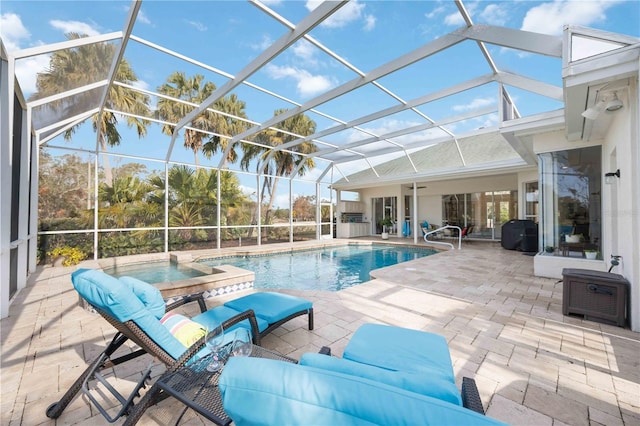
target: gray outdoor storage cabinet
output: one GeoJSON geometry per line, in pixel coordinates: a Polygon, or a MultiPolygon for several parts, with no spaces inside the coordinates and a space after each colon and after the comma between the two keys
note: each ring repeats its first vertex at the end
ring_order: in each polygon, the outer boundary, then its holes
{"type": "Polygon", "coordinates": [[[592,270],[564,268],[563,273],[563,315],[576,314],[583,315],[585,319],[618,325],[622,327],[626,326],[627,310],[627,298],[629,283],[624,277],[618,274],[592,270]]]}

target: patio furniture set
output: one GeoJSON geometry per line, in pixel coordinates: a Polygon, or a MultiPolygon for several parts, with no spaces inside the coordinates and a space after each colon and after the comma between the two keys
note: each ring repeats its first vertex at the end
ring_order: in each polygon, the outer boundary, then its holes
{"type": "Polygon", "coordinates": [[[188,296],[167,306],[156,288],[142,281],[129,277],[115,278],[100,271],[81,269],[72,274],[72,284],[81,297],[118,330],[110,344],[87,368],[58,402],[47,408],[47,417],[57,418],[81,391],[110,423],[126,415],[125,424],[136,424],[148,407],[170,396],[219,425],[284,424],[443,424],[496,425],[501,423],[486,416],[473,378],[463,378],[461,392],[456,386],[448,344],[442,336],[417,330],[377,324],[364,324],[357,329],[344,350],[342,358],[331,356],[329,347],[317,353],[305,353],[299,361],[261,347],[261,338],[275,328],[297,316],[308,315],[309,330],[313,330],[313,308],[311,302],[304,299],[274,292],[259,292],[235,299],[208,310],[201,295],[188,296]],[[100,372],[106,369],[146,354],[151,354],[166,365],[166,369],[139,401],[134,402],[150,379],[151,365],[128,397],[121,395],[100,372]],[[251,356],[230,356],[229,343],[213,353],[206,345],[206,330],[211,330],[216,323],[222,323],[225,332],[241,327],[250,330],[253,340],[251,356]],[[114,417],[99,403],[91,384],[100,382],[121,404],[114,417]],[[196,301],[202,313],[190,318],[176,318],[175,308],[196,301]],[[111,357],[129,339],[141,349],[116,357],[111,357]],[[214,372],[205,368],[213,357],[223,359],[224,366],[214,372]],[[175,324],[170,328],[167,317],[175,324]]]}

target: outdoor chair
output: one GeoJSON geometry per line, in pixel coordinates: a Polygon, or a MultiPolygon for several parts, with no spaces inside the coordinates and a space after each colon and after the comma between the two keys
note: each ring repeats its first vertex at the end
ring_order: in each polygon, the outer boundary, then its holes
{"type": "Polygon", "coordinates": [[[127,398],[121,394],[101,375],[102,371],[149,353],[164,364],[169,371],[174,371],[208,353],[205,347],[205,330],[210,329],[217,322],[221,322],[226,332],[238,327],[245,327],[251,331],[254,343],[259,345],[262,337],[279,325],[297,316],[307,314],[309,318],[309,328],[313,329],[313,311],[311,302],[292,296],[268,292],[251,294],[231,301],[208,310],[202,294],[188,295],[166,306],[158,289],[147,283],[131,277],[116,278],[97,270],[81,269],[72,274],[72,284],[82,298],[118,331],[107,346],[75,381],[61,399],[47,408],[46,415],[53,419],[58,418],[81,390],[90,401],[110,423],[130,412],[134,405],[134,398],[139,397],[141,388],[145,388],[150,375],[153,364],[148,367],[127,398]],[[107,411],[112,407],[105,407],[97,400],[104,395],[95,389],[90,389],[89,381],[96,379],[119,402],[119,409],[113,417],[107,411]],[[198,302],[201,313],[190,319],[171,311],[190,302],[198,302]],[[130,353],[112,358],[114,354],[129,339],[140,348],[130,353]],[[262,314],[257,316],[251,305],[262,314]]]}
{"type": "Polygon", "coordinates": [[[219,386],[225,411],[237,426],[260,424],[266,425],[301,424],[384,424],[403,425],[426,424],[449,425],[503,425],[499,421],[485,416],[474,379],[463,377],[461,392],[456,385],[448,346],[444,337],[431,333],[398,327],[364,323],[354,334],[345,348],[342,358],[315,353],[305,353],[297,364],[267,359],[236,357],[229,359],[219,379],[219,386]]]}

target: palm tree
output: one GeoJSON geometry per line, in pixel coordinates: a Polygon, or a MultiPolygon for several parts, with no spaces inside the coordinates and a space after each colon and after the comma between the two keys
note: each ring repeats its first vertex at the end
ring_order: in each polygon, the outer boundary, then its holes
{"type": "MultiPolygon", "coordinates": [[[[318,149],[313,142],[307,141],[294,146],[287,150],[278,151],[266,161],[271,150],[262,146],[246,144],[241,162],[241,166],[244,170],[248,170],[252,161],[257,160],[256,172],[263,174],[263,182],[259,200],[262,205],[268,194],[269,200],[266,205],[265,220],[266,224],[270,223],[270,214],[275,198],[279,177],[290,176],[302,161],[302,166],[298,172],[301,176],[308,170],[313,168],[315,164],[313,158],[298,154],[309,154],[314,152],[318,149]]],[[[299,114],[282,121],[278,127],[286,132],[275,129],[268,129],[256,135],[255,141],[267,146],[276,147],[299,138],[291,134],[306,136],[315,133],[316,123],[304,114],[299,114]]],[[[274,116],[284,113],[286,109],[274,110],[274,116]]]]}
{"type": "MultiPolygon", "coordinates": [[[[202,150],[208,158],[220,149],[226,148],[227,139],[216,136],[209,137],[204,132],[213,132],[229,136],[240,132],[245,129],[242,121],[213,112],[212,109],[245,118],[245,103],[239,100],[236,95],[232,94],[215,102],[210,109],[204,111],[192,120],[190,127],[205,131],[201,132],[193,129],[184,129],[184,146],[194,152],[196,166],[199,165],[198,152],[202,150]],[[204,138],[208,138],[207,142],[203,144],[204,138]]],[[[171,97],[199,105],[211,95],[216,89],[215,83],[209,82],[203,82],[204,76],[198,73],[192,77],[186,77],[184,72],[175,72],[167,78],[167,82],[158,88],[158,92],[171,97]]],[[[174,101],[169,99],[161,98],[158,102],[158,114],[160,119],[174,123],[179,121],[195,108],[191,105],[174,101]]],[[[163,125],[162,130],[165,134],[171,135],[176,127],[172,125],[163,125]]],[[[231,162],[235,161],[235,151],[227,157],[231,162]]]]}
{"type": "MultiPolygon", "coordinates": [[[[107,78],[116,50],[116,45],[103,42],[80,46],[76,48],[57,51],[52,54],[48,71],[38,73],[36,83],[37,91],[29,99],[38,99],[83,86],[107,78]]],[[[149,96],[119,86],[110,85],[105,107],[111,109],[142,116],[149,116],[149,96]]],[[[102,114],[95,114],[92,118],[93,128],[98,134],[98,141],[102,151],[106,152],[108,146],[118,146],[122,140],[117,128],[118,120],[113,112],[102,111],[102,114]]],[[[48,106],[62,117],[68,117],[87,109],[96,107],[102,89],[95,89],[48,106]]],[[[132,84],[138,80],[127,59],[122,59],[116,72],[115,80],[127,84],[132,84]]],[[[129,127],[136,129],[139,137],[145,136],[149,121],[129,116],[125,119],[129,127]]],[[[105,181],[112,184],[112,175],[106,154],[104,164],[105,181]]],[[[65,131],[64,140],[70,140],[81,123],[65,131]]],[[[65,36],[71,40],[88,36],[75,33],[70,33],[65,36]]]]}

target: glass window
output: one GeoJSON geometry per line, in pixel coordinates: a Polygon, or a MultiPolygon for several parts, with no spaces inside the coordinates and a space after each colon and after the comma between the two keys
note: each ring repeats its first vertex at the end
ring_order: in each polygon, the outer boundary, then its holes
{"type": "Polygon", "coordinates": [[[472,238],[501,239],[501,225],[517,217],[517,199],[518,191],[507,191],[492,191],[462,194],[450,194],[442,196],[442,203],[443,225],[448,224],[471,229],[472,238]]]}
{"type": "Polygon", "coordinates": [[[585,251],[593,250],[601,251],[601,186],[602,182],[601,163],[601,146],[540,154],[541,186],[541,219],[543,246],[549,254],[574,257],[585,257],[585,251]]]}

